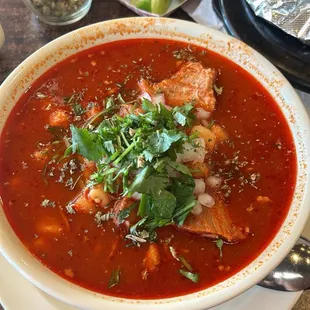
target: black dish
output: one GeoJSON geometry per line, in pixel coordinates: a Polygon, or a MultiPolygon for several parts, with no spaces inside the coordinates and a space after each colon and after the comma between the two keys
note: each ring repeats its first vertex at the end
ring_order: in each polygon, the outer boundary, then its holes
{"type": "Polygon", "coordinates": [[[310,47],[297,39],[287,34],[281,30],[255,15],[245,0],[213,0],[213,5],[215,10],[224,23],[226,30],[232,35],[243,41],[255,49],[263,55],[277,67],[290,81],[296,88],[310,93],[310,47]]]}

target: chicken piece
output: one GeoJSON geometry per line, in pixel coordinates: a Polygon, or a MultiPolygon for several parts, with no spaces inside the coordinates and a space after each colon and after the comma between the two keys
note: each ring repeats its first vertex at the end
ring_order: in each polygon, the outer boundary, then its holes
{"type": "Polygon", "coordinates": [[[220,237],[224,239],[229,242],[237,242],[243,240],[246,236],[241,229],[233,224],[228,211],[223,202],[220,200],[215,203],[214,207],[203,207],[202,212],[198,215],[189,214],[183,226],[180,227],[181,229],[189,232],[198,234],[214,238],[220,237]]]}
{"type": "Polygon", "coordinates": [[[267,196],[258,196],[257,198],[256,196],[256,201],[259,203],[266,204],[271,202],[271,199],[267,196]]]}
{"type": "Polygon", "coordinates": [[[70,118],[71,118],[68,112],[64,110],[58,109],[56,110],[50,114],[49,119],[49,125],[52,126],[68,127],[68,126],[70,122],[70,118]]]}
{"type": "Polygon", "coordinates": [[[199,62],[187,62],[173,76],[158,83],[151,84],[147,81],[143,79],[138,83],[140,89],[143,93],[147,93],[152,97],[161,92],[165,93],[165,99],[167,104],[173,106],[180,106],[192,102],[195,107],[203,108],[206,111],[212,112],[214,110],[216,102],[213,86],[216,78],[216,70],[209,68],[204,68],[199,62]]]}
{"type": "Polygon", "coordinates": [[[47,218],[43,218],[37,223],[36,227],[38,234],[41,234],[45,236],[59,237],[60,236],[64,233],[64,229],[63,224],[59,219],[52,217],[45,217],[47,218]]]}
{"type": "Polygon", "coordinates": [[[150,244],[145,257],[143,261],[143,265],[144,269],[142,273],[142,278],[145,279],[146,279],[149,274],[152,273],[157,270],[161,260],[160,255],[159,248],[157,244],[153,243],[151,244],[150,244]]]}
{"type": "Polygon", "coordinates": [[[65,268],[67,269],[63,269],[65,270],[63,271],[66,276],[72,278],[74,277],[74,270],[73,272],[72,268],[65,268]]]}

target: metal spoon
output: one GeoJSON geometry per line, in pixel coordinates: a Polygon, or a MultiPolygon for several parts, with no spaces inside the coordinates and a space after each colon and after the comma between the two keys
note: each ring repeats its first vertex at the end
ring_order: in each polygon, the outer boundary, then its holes
{"type": "Polygon", "coordinates": [[[275,290],[286,291],[301,291],[310,288],[310,242],[304,238],[300,238],[287,256],[280,265],[271,272],[265,279],[258,283],[260,286],[271,289],[275,290]]]}

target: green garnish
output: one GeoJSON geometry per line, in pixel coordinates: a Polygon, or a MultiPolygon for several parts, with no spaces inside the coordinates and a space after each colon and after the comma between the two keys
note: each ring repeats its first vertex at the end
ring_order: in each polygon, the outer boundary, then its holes
{"type": "Polygon", "coordinates": [[[120,211],[117,217],[119,222],[121,223],[125,221],[125,219],[129,217],[132,210],[136,207],[137,203],[133,203],[132,205],[127,208],[124,209],[120,211]]]}
{"type": "Polygon", "coordinates": [[[189,279],[195,283],[197,283],[199,280],[199,274],[193,272],[193,268],[192,267],[183,256],[178,256],[176,251],[171,245],[169,248],[172,256],[184,266],[187,270],[181,269],[179,271],[183,276],[189,279]]]}
{"type": "Polygon", "coordinates": [[[180,269],[179,271],[181,275],[182,275],[193,282],[196,283],[199,281],[199,274],[197,273],[190,272],[183,269],[180,269]]]}
{"type": "Polygon", "coordinates": [[[179,258],[178,256],[179,260],[186,268],[187,269],[191,272],[193,271],[193,268],[191,266],[186,260],[183,256],[179,256],[179,258]]]}
{"type": "Polygon", "coordinates": [[[222,259],[222,248],[224,243],[222,239],[219,239],[215,241],[216,243],[216,245],[220,252],[220,256],[222,259]]]}
{"type": "Polygon", "coordinates": [[[74,104],[72,107],[73,111],[76,116],[78,116],[82,115],[85,111],[81,105],[82,104],[74,104]]]}
{"type": "MultiPolygon", "coordinates": [[[[95,126],[78,128],[71,125],[72,142],[66,153],[77,153],[97,164],[97,171],[91,176],[89,186],[102,183],[105,191],[130,197],[136,192],[143,194],[138,210],[138,215],[143,219],[132,227],[132,235],[139,237],[142,231],[147,232],[150,240],[156,235],[154,230],[159,227],[173,224],[182,225],[196,202],[193,192],[195,185],[194,180],[188,168],[184,165],[176,161],[177,153],[182,152],[182,147],[185,142],[191,142],[193,138],[182,131],[182,126],[185,130],[192,122],[195,117],[192,112],[193,106],[189,104],[169,110],[161,104],[154,105],[146,99],[142,99],[142,107],[146,113],[142,114],[129,114],[124,117],[115,114],[109,118],[107,114],[104,119],[95,126]],[[168,171],[174,171],[178,173],[178,177],[170,177],[168,171]]],[[[125,102],[120,95],[114,100],[110,97],[105,104],[107,108],[116,110],[125,102]]],[[[121,221],[128,214],[123,213],[121,221]]]]}
{"type": "Polygon", "coordinates": [[[113,270],[108,283],[108,288],[111,288],[117,285],[118,283],[119,285],[120,279],[120,269],[117,269],[113,270]]]}
{"type": "Polygon", "coordinates": [[[57,139],[62,140],[64,136],[65,135],[64,130],[62,127],[54,126],[48,126],[47,129],[52,135],[53,133],[54,138],[57,139]]]}
{"type": "Polygon", "coordinates": [[[71,124],[70,128],[72,136],[72,153],[76,153],[78,150],[78,153],[89,160],[94,161],[99,161],[105,153],[105,150],[99,138],[99,136],[91,132],[85,128],[78,128],[71,124]]]}

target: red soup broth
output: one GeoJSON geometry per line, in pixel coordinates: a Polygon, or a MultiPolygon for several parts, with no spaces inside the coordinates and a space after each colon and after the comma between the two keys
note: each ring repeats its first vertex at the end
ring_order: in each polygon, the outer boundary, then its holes
{"type": "MultiPolygon", "coordinates": [[[[266,89],[243,69],[220,55],[202,48],[175,41],[148,39],[139,39],[115,42],[98,46],[69,57],[50,69],[33,83],[27,92],[23,94],[12,111],[3,130],[0,143],[0,188],[6,216],[17,235],[30,252],[47,267],[62,277],[86,288],[108,295],[130,298],[165,298],[187,294],[210,287],[234,275],[257,257],[266,247],[278,231],[288,212],[292,199],[296,177],[296,155],[292,136],[287,123],[281,111],[266,89]],[[224,244],[222,248],[222,258],[214,240],[185,232],[170,226],[158,229],[158,242],[162,260],[157,272],[153,273],[144,281],[141,276],[142,264],[148,247],[145,243],[138,247],[126,247],[123,239],[118,237],[113,221],[108,221],[98,228],[93,215],[85,214],[68,214],[65,207],[80,191],[78,186],[71,190],[58,180],[62,178],[76,180],[76,171],[62,173],[60,165],[47,169],[45,161],[36,160],[36,151],[43,148],[54,137],[46,128],[51,113],[59,107],[66,109],[68,99],[74,93],[83,92],[82,105],[102,101],[114,92],[120,92],[127,102],[138,95],[137,81],[142,78],[155,82],[171,76],[177,69],[178,63],[183,60],[197,61],[218,71],[216,85],[222,88],[222,93],[217,95],[217,107],[211,118],[218,124],[224,127],[230,139],[230,143],[221,144],[213,153],[210,159],[213,173],[220,172],[228,185],[224,190],[225,204],[235,225],[247,227],[248,233],[246,239],[235,244],[224,244]],[[194,283],[179,274],[180,264],[167,251],[166,240],[183,255],[199,275],[199,283],[194,283]],[[112,270],[121,269],[120,283],[111,288],[107,288],[112,270]],[[225,161],[234,160],[238,173],[230,174],[225,169],[225,161]],[[60,230],[53,232],[53,222],[62,224],[60,230]],[[111,252],[117,245],[117,251],[111,257],[111,252]]],[[[52,155],[61,156],[66,148],[56,139],[52,147],[52,155]]]]}

